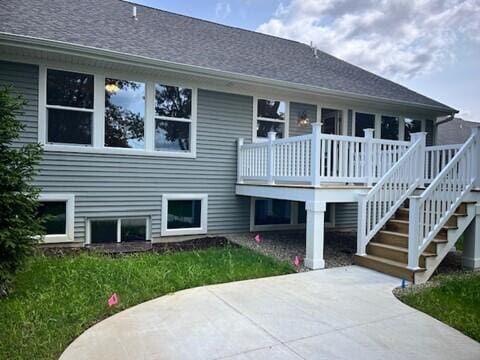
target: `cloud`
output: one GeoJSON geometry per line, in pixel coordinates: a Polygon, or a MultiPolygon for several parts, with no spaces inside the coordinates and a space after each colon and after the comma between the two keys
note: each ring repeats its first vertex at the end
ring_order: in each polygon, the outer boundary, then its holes
{"type": "Polygon", "coordinates": [[[215,10],[216,17],[219,18],[225,19],[231,12],[231,7],[229,3],[224,1],[222,1],[216,3],[215,10]]]}
{"type": "Polygon", "coordinates": [[[477,47],[480,42],[480,0],[310,0],[292,0],[287,5],[280,4],[271,19],[258,27],[257,31],[310,44],[311,40],[319,49],[374,72],[397,80],[406,79],[441,68],[442,64],[455,59],[455,53],[451,48],[460,43],[473,42],[477,47]]]}

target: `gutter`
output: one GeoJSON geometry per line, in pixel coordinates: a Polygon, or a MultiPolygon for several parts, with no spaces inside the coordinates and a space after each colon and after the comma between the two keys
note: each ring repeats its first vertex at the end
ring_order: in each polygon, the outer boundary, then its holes
{"type": "Polygon", "coordinates": [[[180,71],[196,75],[203,75],[211,77],[221,78],[227,81],[235,80],[251,84],[253,82],[264,85],[314,93],[324,95],[336,96],[354,100],[373,101],[381,102],[387,104],[409,106],[425,110],[451,114],[460,112],[458,110],[448,107],[422,104],[418,103],[359,94],[344,91],[334,90],[316,86],[297,83],[282,80],[278,80],[252,75],[248,75],[193,65],[184,64],[137,55],[98,48],[89,46],[73,44],[65,42],[3,32],[0,32],[0,45],[14,46],[19,47],[25,47],[37,50],[46,50],[58,53],[92,57],[101,60],[107,60],[130,65],[134,63],[141,65],[155,68],[159,67],[173,71],[180,71]]]}

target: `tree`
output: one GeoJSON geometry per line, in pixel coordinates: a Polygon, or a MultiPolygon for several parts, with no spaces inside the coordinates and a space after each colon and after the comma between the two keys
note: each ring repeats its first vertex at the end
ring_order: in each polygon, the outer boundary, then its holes
{"type": "Polygon", "coordinates": [[[36,167],[41,157],[42,149],[39,144],[29,144],[21,146],[14,142],[19,136],[25,125],[17,119],[26,103],[22,97],[13,95],[11,87],[0,88],[0,236],[0,295],[4,295],[15,273],[24,263],[27,257],[32,253],[39,235],[43,234],[43,221],[37,216],[38,198],[39,191],[32,185],[32,181],[37,172],[36,167]]]}

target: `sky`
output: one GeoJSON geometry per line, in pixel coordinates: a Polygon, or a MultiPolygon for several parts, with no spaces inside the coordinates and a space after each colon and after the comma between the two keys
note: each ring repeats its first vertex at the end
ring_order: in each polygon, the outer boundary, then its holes
{"type": "Polygon", "coordinates": [[[312,43],[319,49],[405,86],[459,110],[458,116],[466,120],[480,122],[480,0],[203,0],[132,0],[137,3],[219,23],[291,39],[308,44],[312,43]]]}

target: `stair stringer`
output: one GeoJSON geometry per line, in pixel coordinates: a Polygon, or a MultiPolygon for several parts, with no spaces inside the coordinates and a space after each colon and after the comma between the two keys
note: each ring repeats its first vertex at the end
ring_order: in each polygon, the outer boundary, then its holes
{"type": "Polygon", "coordinates": [[[414,277],[414,284],[420,284],[425,283],[432,275],[439,265],[454,246],[458,240],[476,216],[475,211],[476,203],[469,203],[467,206],[467,215],[457,219],[457,229],[449,229],[447,232],[447,243],[437,245],[437,256],[426,259],[426,264],[425,271],[419,272],[415,272],[414,277]]]}

